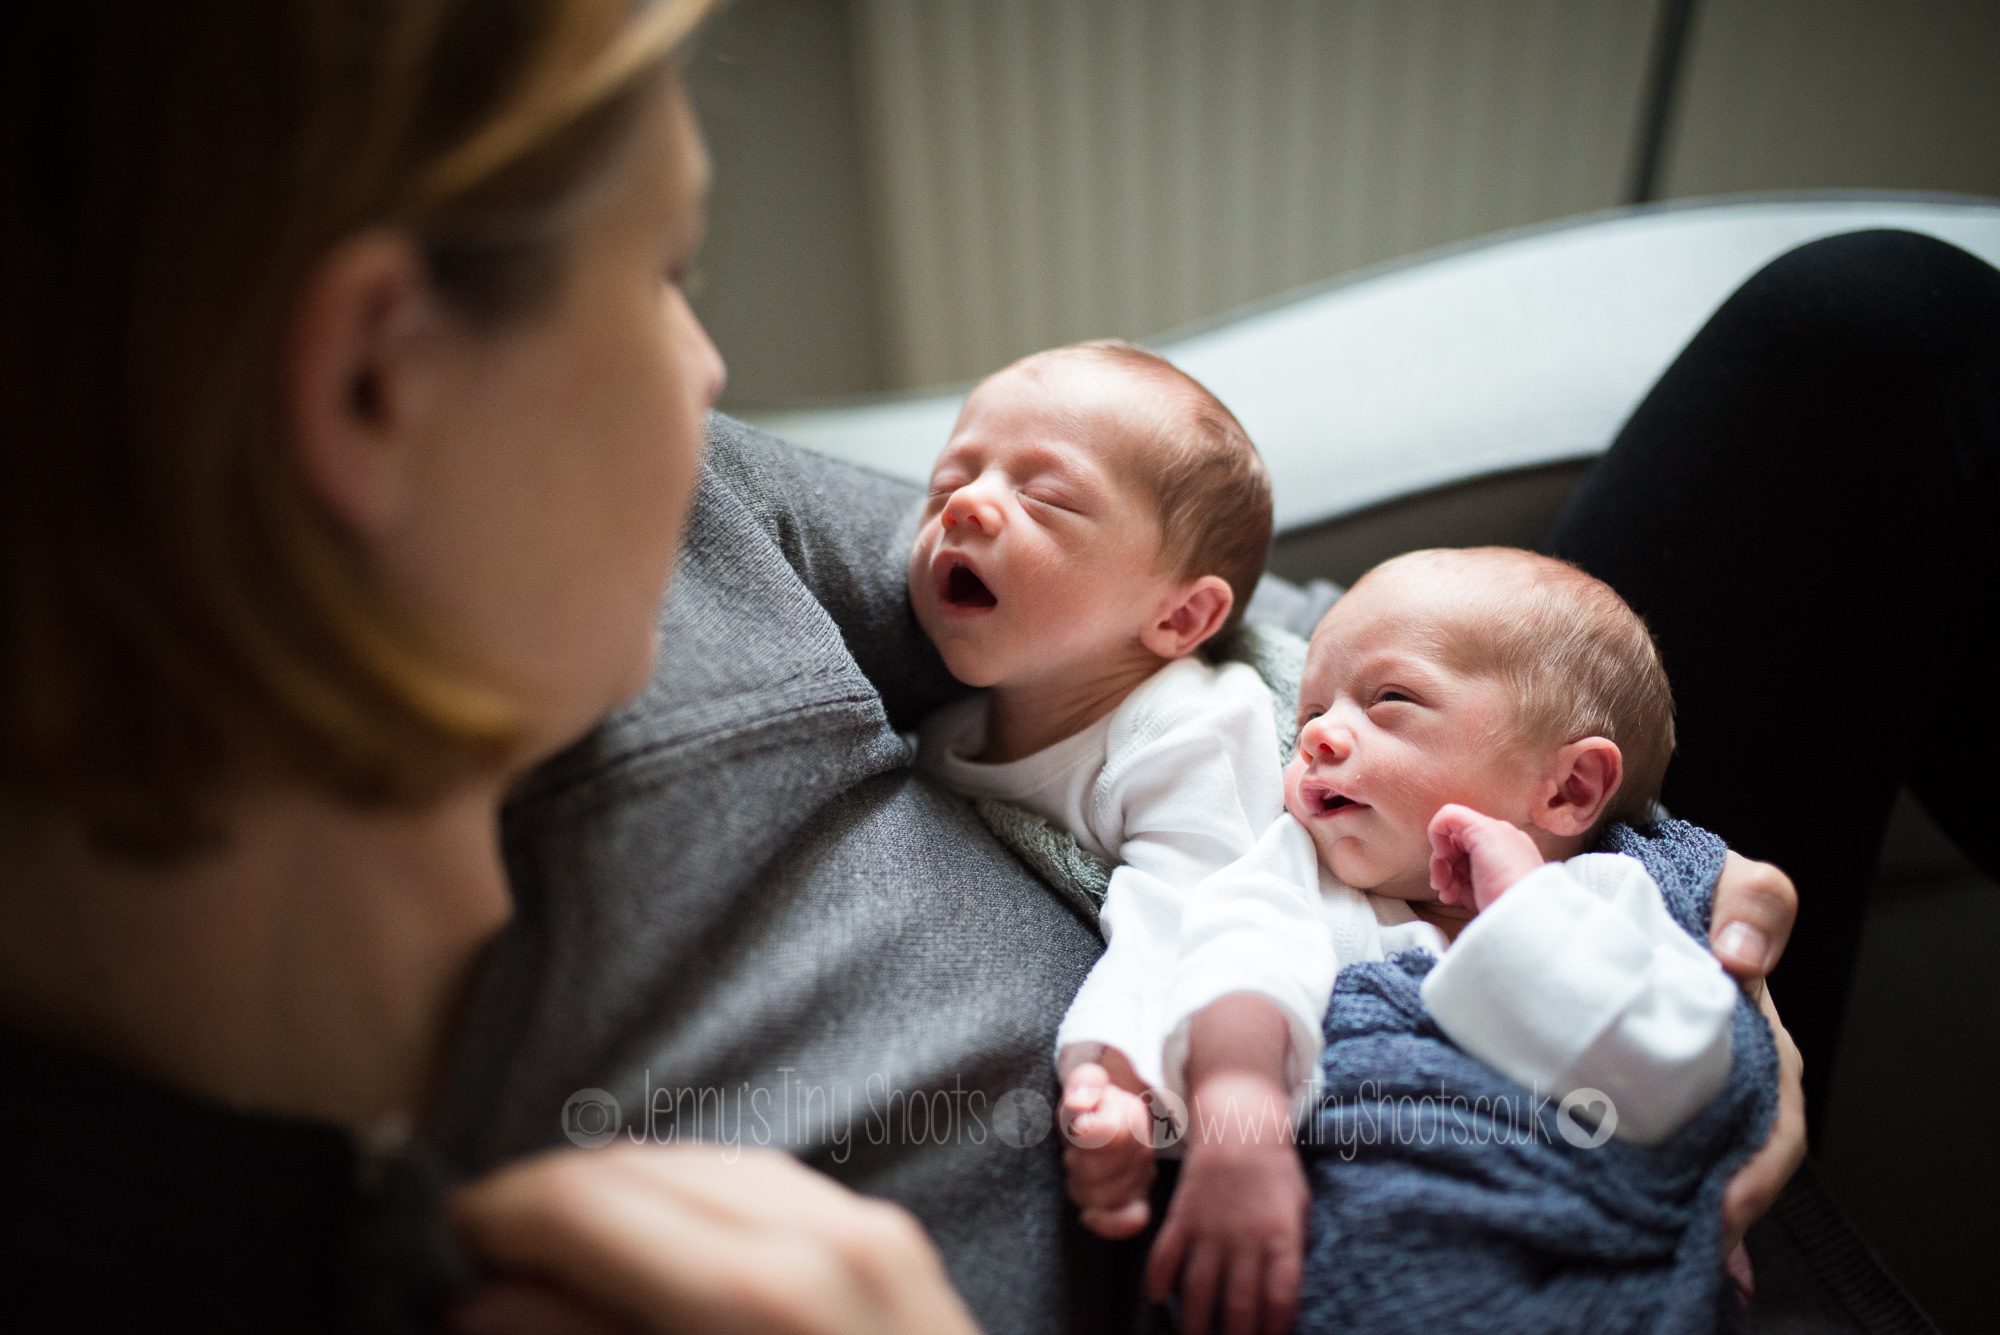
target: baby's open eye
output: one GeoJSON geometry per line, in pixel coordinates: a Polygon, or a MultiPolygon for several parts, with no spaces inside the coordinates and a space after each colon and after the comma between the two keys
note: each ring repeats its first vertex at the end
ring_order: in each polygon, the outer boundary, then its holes
{"type": "Polygon", "coordinates": [[[1373,704],[1395,703],[1415,703],[1414,697],[1401,689],[1390,687],[1377,691],[1373,704]]]}

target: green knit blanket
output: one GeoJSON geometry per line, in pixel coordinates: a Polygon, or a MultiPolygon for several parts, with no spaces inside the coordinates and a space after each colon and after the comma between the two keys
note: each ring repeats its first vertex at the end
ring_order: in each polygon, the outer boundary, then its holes
{"type": "MultiPolygon", "coordinates": [[[[991,798],[975,800],[976,811],[992,832],[1044,881],[1095,926],[1098,921],[1114,864],[1082,847],[1070,832],[1011,802],[991,798]]],[[[1274,626],[1244,623],[1216,655],[1220,661],[1243,661],[1255,669],[1273,695],[1277,748],[1281,762],[1290,756],[1296,737],[1296,702],[1306,654],[1306,641],[1294,633],[1274,626]]]]}

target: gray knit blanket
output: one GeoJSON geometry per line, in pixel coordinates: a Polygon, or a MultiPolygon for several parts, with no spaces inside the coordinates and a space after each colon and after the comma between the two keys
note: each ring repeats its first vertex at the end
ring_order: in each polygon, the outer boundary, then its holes
{"type": "MultiPolygon", "coordinates": [[[[1069,831],[1018,805],[998,799],[976,799],[974,805],[983,822],[1017,856],[1093,925],[1097,925],[1114,864],[1083,848],[1069,831]]],[[[1269,625],[1243,623],[1216,655],[1220,660],[1247,662],[1257,671],[1274,696],[1277,747],[1281,760],[1288,758],[1296,738],[1296,700],[1306,652],[1306,641],[1292,632],[1269,625]]]]}
{"type": "MultiPolygon", "coordinates": [[[[1424,1009],[1418,987],[1436,960],[1422,951],[1342,968],[1324,1026],[1323,1089],[1301,1136],[1312,1201],[1298,1331],[1696,1331],[1743,1325],[1743,1312],[1724,1276],[1720,1206],[1728,1178],[1765,1140],[1777,1106],[1777,1065],[1772,1035],[1755,1003],[1740,997],[1733,1022],[1734,1055],[1728,1086],[1689,1125],[1663,1144],[1646,1148],[1615,1137],[1590,1149],[1588,1108],[1562,1122],[1559,1090],[1545,1098],[1502,1077],[1449,1042],[1424,1009]]],[[[1659,883],[1674,920],[1705,944],[1711,896],[1726,851],[1718,838],[1683,822],[1663,821],[1645,830],[1614,826],[1599,848],[1638,856],[1659,883]]]]}

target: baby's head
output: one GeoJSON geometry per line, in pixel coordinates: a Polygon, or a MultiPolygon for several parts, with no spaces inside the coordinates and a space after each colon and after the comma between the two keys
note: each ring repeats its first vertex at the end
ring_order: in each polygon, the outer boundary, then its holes
{"type": "Polygon", "coordinates": [[[1567,563],[1513,548],[1417,551],[1377,565],[1334,605],[1314,632],[1301,685],[1299,744],[1285,774],[1286,807],[1310,831],[1322,863],[1349,885],[1404,899],[1432,900],[1427,825],[1442,804],[1458,802],[1526,829],[1548,859],[1580,853],[1610,821],[1647,819],[1673,748],[1672,703],[1659,655],[1642,621],[1610,587],[1567,563]]]}
{"type": "Polygon", "coordinates": [[[1128,344],[1101,340],[1034,354],[990,376],[973,390],[933,471],[930,494],[908,564],[909,592],[917,617],[959,679],[975,686],[1001,686],[1083,680],[1184,656],[1236,623],[1262,569],[1270,541],[1271,501],[1266,470],[1236,419],[1207,389],[1160,357],[1128,344]]]}

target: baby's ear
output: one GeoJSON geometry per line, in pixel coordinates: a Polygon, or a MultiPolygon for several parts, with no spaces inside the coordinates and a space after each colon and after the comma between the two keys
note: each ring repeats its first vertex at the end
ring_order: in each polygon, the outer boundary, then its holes
{"type": "Polygon", "coordinates": [[[1534,824],[1561,837],[1581,837],[1593,829],[1618,790],[1623,778],[1622,753],[1615,743],[1601,736],[1591,736],[1564,746],[1557,754],[1551,772],[1553,787],[1533,813],[1534,824]]]}
{"type": "Polygon", "coordinates": [[[1233,593],[1227,582],[1217,576],[1206,575],[1180,588],[1142,632],[1141,639],[1146,648],[1163,659],[1172,660],[1185,656],[1213,636],[1226,621],[1233,605],[1233,593]]]}

